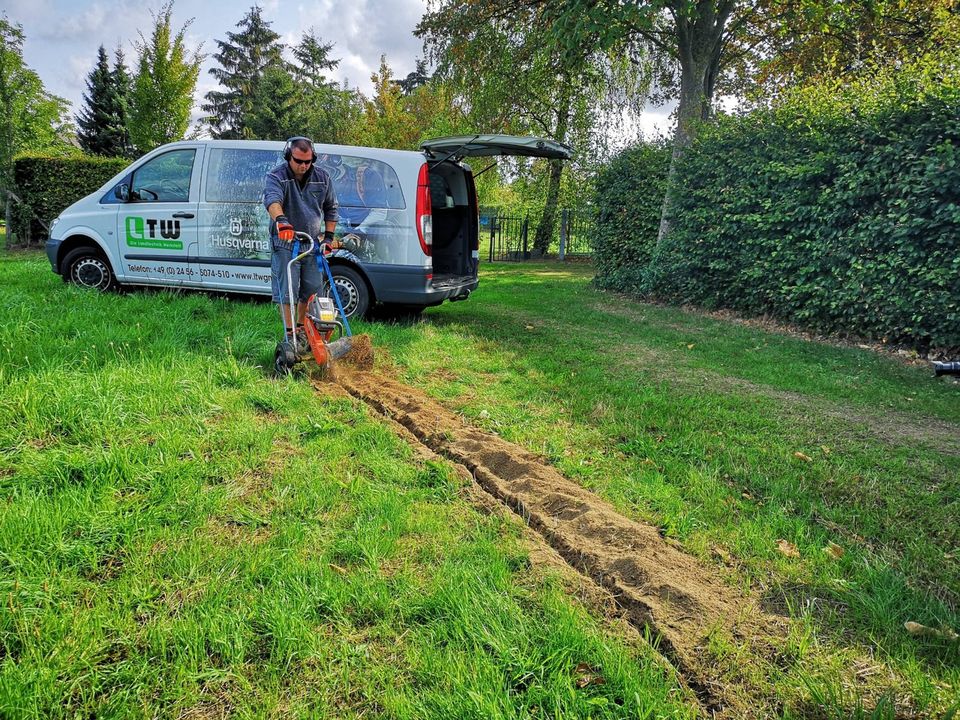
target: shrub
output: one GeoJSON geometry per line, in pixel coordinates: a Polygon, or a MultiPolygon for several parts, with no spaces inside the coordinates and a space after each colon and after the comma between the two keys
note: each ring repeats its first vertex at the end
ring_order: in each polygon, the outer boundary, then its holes
{"type": "Polygon", "coordinates": [[[39,243],[46,238],[47,231],[44,227],[68,206],[99,188],[109,179],[130,164],[128,159],[79,156],[75,157],[57,157],[21,156],[14,161],[15,192],[22,202],[14,205],[11,229],[21,244],[39,243]]]}
{"type": "Polygon", "coordinates": [[[596,193],[597,223],[594,239],[594,254],[597,273],[595,283],[602,288],[627,292],[637,292],[640,288],[643,271],[649,261],[657,236],[671,150],[664,145],[642,144],[622,153],[598,175],[596,193]]]}
{"type": "MultiPolygon", "coordinates": [[[[650,254],[649,233],[635,242],[638,247],[598,261],[599,285],[633,290],[668,301],[734,309],[747,314],[766,314],[816,330],[857,335],[926,348],[960,349],[960,73],[943,65],[920,64],[871,81],[842,88],[813,88],[796,92],[779,106],[736,117],[723,117],[706,127],[678,164],[673,188],[671,234],[650,254]]],[[[642,188],[618,203],[640,222],[649,223],[650,200],[642,188]]]]}

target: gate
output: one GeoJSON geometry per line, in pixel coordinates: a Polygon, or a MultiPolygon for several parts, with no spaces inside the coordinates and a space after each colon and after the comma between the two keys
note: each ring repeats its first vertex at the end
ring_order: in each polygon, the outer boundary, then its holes
{"type": "MultiPolygon", "coordinates": [[[[488,243],[487,253],[481,253],[489,261],[518,261],[529,260],[533,255],[532,246],[539,214],[531,221],[530,215],[509,215],[500,213],[497,208],[482,208],[480,215],[480,234],[488,243]]],[[[561,260],[575,257],[584,258],[592,256],[592,246],[590,241],[594,226],[592,213],[565,208],[560,210],[554,237],[548,250],[549,256],[554,254],[561,260]]]]}

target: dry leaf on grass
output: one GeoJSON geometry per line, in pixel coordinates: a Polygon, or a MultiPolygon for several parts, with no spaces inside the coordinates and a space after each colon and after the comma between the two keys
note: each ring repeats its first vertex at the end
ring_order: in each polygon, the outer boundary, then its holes
{"type": "Polygon", "coordinates": [[[842,558],[845,554],[844,548],[830,541],[824,549],[824,552],[836,559],[842,558]]]}
{"type": "Polygon", "coordinates": [[[590,685],[601,685],[605,684],[605,680],[599,672],[587,663],[579,663],[574,670],[574,674],[578,676],[575,683],[578,688],[582,689],[590,685]]]}
{"type": "Polygon", "coordinates": [[[777,542],[777,547],[780,553],[788,557],[800,558],[800,554],[796,545],[784,539],[779,539],[777,542]]]}
{"type": "Polygon", "coordinates": [[[806,462],[812,462],[812,458],[804,453],[798,451],[794,453],[794,457],[798,459],[802,460],[806,462]]]}
{"type": "Polygon", "coordinates": [[[919,623],[909,621],[903,624],[909,634],[916,637],[930,637],[947,640],[955,642],[960,641],[960,636],[956,632],[949,628],[939,629],[923,625],[919,623]]]}

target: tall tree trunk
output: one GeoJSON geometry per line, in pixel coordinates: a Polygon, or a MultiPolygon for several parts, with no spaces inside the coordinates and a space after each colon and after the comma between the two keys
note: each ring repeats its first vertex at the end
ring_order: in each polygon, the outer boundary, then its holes
{"type": "Polygon", "coordinates": [[[670,231],[671,219],[671,197],[679,161],[696,137],[699,124],[710,117],[713,95],[719,71],[725,24],[735,4],[735,0],[698,0],[696,13],[692,16],[677,15],[677,30],[678,54],[681,78],[677,121],[666,190],[661,211],[661,219],[657,240],[658,247],[670,231]]]}
{"type": "MultiPolygon", "coordinates": [[[[561,160],[550,160],[550,170],[547,194],[544,209],[537,227],[533,247],[534,254],[544,255],[548,252],[555,226],[563,166],[561,160]]],[[[553,134],[553,139],[561,143],[565,142],[571,111],[572,93],[569,80],[565,79],[558,102],[556,130],[553,134]]]]}

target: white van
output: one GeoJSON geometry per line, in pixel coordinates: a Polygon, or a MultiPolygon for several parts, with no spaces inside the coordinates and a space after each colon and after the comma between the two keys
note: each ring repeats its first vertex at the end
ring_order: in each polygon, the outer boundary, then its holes
{"type": "MultiPolygon", "coordinates": [[[[46,249],[54,271],[68,281],[102,291],[119,284],[191,288],[270,295],[269,218],[262,204],[263,177],[282,160],[283,142],[199,140],[167,144],[140,158],[94,193],[71,205],[52,223],[46,249]]],[[[540,138],[482,135],[438,139],[423,143],[421,152],[316,144],[317,163],[331,174],[341,210],[337,234],[346,244],[329,259],[347,315],[361,316],[375,304],[399,305],[415,309],[466,298],[478,286],[478,206],[472,170],[462,159],[473,156],[514,155],[567,159],[571,152],[566,146],[540,138]]]]}

